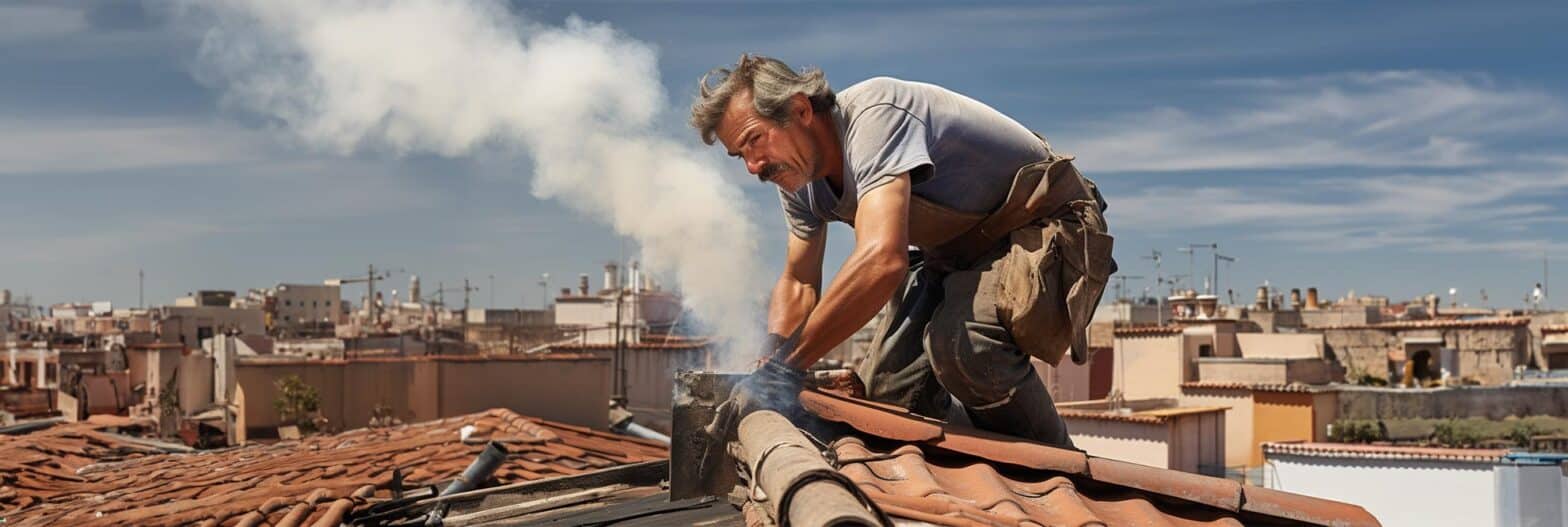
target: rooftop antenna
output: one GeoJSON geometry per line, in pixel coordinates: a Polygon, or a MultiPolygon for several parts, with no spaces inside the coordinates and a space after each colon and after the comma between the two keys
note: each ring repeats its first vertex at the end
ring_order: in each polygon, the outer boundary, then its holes
{"type": "Polygon", "coordinates": [[[1141,276],[1129,275],[1117,275],[1112,278],[1117,279],[1116,290],[1116,300],[1126,300],[1125,292],[1127,279],[1138,280],[1145,279],[1141,276]]]}
{"type": "Polygon", "coordinates": [[[1160,251],[1156,250],[1152,250],[1150,255],[1139,257],[1142,259],[1147,259],[1153,261],[1156,273],[1156,279],[1155,288],[1163,287],[1165,283],[1161,269],[1162,259],[1162,255],[1160,251]]]}
{"type": "Polygon", "coordinates": [[[1217,244],[1214,244],[1212,254],[1214,262],[1213,269],[1212,282],[1213,288],[1216,293],[1219,289],[1219,265],[1221,261],[1232,263],[1238,260],[1234,257],[1223,255],[1217,252],[1217,244]]]}
{"type": "MultiPolygon", "coordinates": [[[[1185,247],[1178,248],[1178,252],[1183,252],[1189,254],[1189,272],[1187,276],[1192,277],[1196,276],[1195,271],[1195,258],[1196,250],[1206,248],[1213,250],[1217,250],[1217,243],[1212,243],[1208,244],[1189,244],[1185,247]]],[[[1204,292],[1211,292],[1207,285],[1204,292]]]]}

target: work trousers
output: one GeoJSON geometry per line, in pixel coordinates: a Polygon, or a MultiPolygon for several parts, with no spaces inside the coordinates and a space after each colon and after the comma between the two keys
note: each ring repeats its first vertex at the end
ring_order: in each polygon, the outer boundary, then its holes
{"type": "Polygon", "coordinates": [[[857,372],[866,385],[869,399],[901,406],[921,415],[942,418],[949,414],[953,398],[961,403],[971,422],[982,429],[1071,448],[1064,423],[1026,353],[1020,350],[998,319],[996,301],[999,259],[1006,254],[1004,245],[965,270],[946,270],[925,260],[919,251],[911,251],[909,269],[901,288],[896,291],[871,343],[870,354],[857,372]]]}

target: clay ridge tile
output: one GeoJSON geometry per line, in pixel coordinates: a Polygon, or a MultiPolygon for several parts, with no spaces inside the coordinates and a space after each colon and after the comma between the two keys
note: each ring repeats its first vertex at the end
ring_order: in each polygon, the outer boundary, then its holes
{"type": "Polygon", "coordinates": [[[1172,470],[1161,469],[1112,459],[1091,457],[1089,461],[1089,474],[1094,480],[1188,501],[1233,512],[1239,512],[1241,508],[1242,491],[1239,483],[1224,479],[1204,476],[1172,470]]]}
{"type": "Polygon", "coordinates": [[[1375,527],[1381,524],[1362,507],[1346,503],[1312,498],[1296,494],[1254,486],[1246,485],[1243,489],[1242,511],[1290,519],[1317,525],[1332,525],[1336,527],[1375,527]]]}

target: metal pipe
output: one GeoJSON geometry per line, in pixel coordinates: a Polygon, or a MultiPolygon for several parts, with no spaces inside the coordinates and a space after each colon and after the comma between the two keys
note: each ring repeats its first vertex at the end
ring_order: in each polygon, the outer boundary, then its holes
{"type": "Polygon", "coordinates": [[[628,421],[621,427],[614,430],[625,435],[657,441],[666,445],[670,445],[671,441],[670,437],[659,432],[630,421],[628,421]]]}
{"type": "Polygon", "coordinates": [[[780,527],[855,526],[869,527],[883,525],[879,517],[863,494],[828,464],[817,449],[793,424],[776,412],[764,410],[751,413],[742,419],[738,428],[738,435],[752,479],[753,499],[761,503],[780,527]]]}
{"type": "Polygon", "coordinates": [[[498,442],[490,441],[482,452],[464,471],[460,476],[446,487],[439,495],[443,496],[474,489],[494,473],[505,459],[508,453],[498,442]]]}
{"type": "MultiPolygon", "coordinates": [[[[461,475],[440,492],[438,496],[446,496],[469,491],[475,488],[481,483],[489,478],[500,466],[507,456],[507,450],[495,441],[490,441],[481,453],[464,471],[461,475]]],[[[446,507],[438,506],[426,516],[425,526],[437,526],[442,525],[446,507]]]]}

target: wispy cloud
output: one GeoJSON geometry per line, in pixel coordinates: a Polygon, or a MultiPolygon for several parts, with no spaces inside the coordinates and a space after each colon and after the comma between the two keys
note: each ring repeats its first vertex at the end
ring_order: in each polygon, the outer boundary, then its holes
{"type": "Polygon", "coordinates": [[[1241,79],[1215,83],[1213,99],[1237,102],[1205,110],[1167,107],[1116,117],[1070,141],[1069,150],[1079,153],[1083,165],[1098,172],[1133,171],[1172,172],[1178,171],[1342,167],[1402,168],[1446,168],[1478,166],[1497,160],[1489,146],[1510,137],[1558,127],[1568,113],[1562,100],[1546,92],[1528,88],[1504,86],[1485,76],[1423,71],[1388,71],[1369,73],[1346,73],[1298,78],[1241,79]]]}
{"type": "Polygon", "coordinates": [[[1564,250],[1568,241],[1533,235],[1530,228],[1561,221],[1560,204],[1568,195],[1568,171],[1547,170],[1534,172],[1501,171],[1442,176],[1405,174],[1362,178],[1340,178],[1239,186],[1197,186],[1157,185],[1117,199],[1108,214],[1116,227],[1148,231],[1169,229],[1173,224],[1188,228],[1222,227],[1236,229],[1255,239],[1291,242],[1315,251],[1343,251],[1381,248],[1455,253],[1506,250],[1564,250]]]}
{"type": "Polygon", "coordinates": [[[0,42],[10,42],[60,36],[80,32],[88,27],[88,21],[83,10],[71,7],[46,5],[10,5],[0,7],[0,42]]]}
{"type": "Polygon", "coordinates": [[[69,118],[65,119],[0,119],[0,158],[6,161],[0,165],[0,175],[69,173],[176,167],[180,166],[247,162],[262,159],[270,143],[266,134],[226,124],[182,119],[158,119],[69,118]]]}

